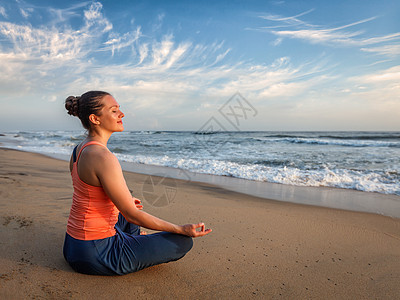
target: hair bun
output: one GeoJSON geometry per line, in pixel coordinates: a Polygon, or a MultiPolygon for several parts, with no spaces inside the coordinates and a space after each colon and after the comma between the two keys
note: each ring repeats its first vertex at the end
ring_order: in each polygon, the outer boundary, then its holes
{"type": "Polygon", "coordinates": [[[67,109],[68,113],[68,114],[79,117],[79,110],[78,112],[79,106],[79,101],[80,97],[70,96],[65,100],[65,108],[67,109]]]}

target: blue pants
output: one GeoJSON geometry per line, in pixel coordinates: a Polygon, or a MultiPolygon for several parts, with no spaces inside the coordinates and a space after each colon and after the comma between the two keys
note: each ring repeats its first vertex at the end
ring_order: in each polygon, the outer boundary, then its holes
{"type": "Polygon", "coordinates": [[[140,227],[130,223],[119,213],[118,223],[115,225],[116,235],[108,238],[96,240],[78,240],[66,233],[63,252],[66,260],[74,270],[80,273],[96,275],[121,275],[134,272],[150,266],[177,260],[181,258],[192,248],[193,244],[192,238],[182,235],[165,232],[161,232],[147,235],[140,235],[140,227]]]}

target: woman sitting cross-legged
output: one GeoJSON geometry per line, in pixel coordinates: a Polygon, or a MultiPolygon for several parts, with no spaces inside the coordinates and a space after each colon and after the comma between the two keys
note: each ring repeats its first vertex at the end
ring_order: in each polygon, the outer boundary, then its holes
{"type": "Polygon", "coordinates": [[[64,103],[69,114],[79,117],[83,125],[88,131],[87,137],[74,150],[71,156],[70,167],[74,189],[72,206],[70,211],[63,251],[65,258],[74,270],[81,273],[100,275],[121,275],[137,271],[147,267],[180,259],[191,249],[193,244],[192,237],[199,237],[210,233],[212,229],[205,229],[204,223],[178,225],[165,221],[143,211],[140,200],[132,197],[124,179],[121,167],[115,155],[108,150],[107,143],[113,132],[120,132],[124,129],[122,121],[123,115],[117,102],[109,93],[98,91],[90,91],[79,97],[69,96],[64,103]],[[145,235],[140,235],[140,227],[161,231],[157,233],[145,235]]]}

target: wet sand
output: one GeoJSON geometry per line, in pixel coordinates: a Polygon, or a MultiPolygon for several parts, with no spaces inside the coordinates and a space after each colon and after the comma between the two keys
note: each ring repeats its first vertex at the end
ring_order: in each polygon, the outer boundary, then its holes
{"type": "Polygon", "coordinates": [[[67,162],[46,157],[42,155],[0,148],[0,299],[58,298],[102,299],[114,297],[127,298],[163,299],[168,298],[202,299],[221,298],[228,299],[247,298],[282,299],[396,299],[400,293],[400,219],[375,214],[280,202],[243,194],[205,183],[152,176],[125,172],[127,183],[135,196],[142,199],[146,211],[175,223],[184,223],[202,221],[214,230],[206,237],[195,239],[193,248],[182,260],[149,268],[129,275],[107,277],[76,274],[63,259],[62,250],[65,229],[71,203],[72,187],[67,162]]]}

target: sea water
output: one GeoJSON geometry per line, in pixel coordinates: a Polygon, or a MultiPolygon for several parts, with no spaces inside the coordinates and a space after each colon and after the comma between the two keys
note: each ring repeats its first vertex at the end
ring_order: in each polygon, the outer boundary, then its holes
{"type": "MultiPolygon", "coordinates": [[[[266,131],[210,132],[180,131],[127,131],[113,134],[108,144],[109,149],[123,162],[169,167],[199,173],[233,177],[260,182],[278,183],[282,185],[332,187],[387,194],[400,195],[400,132],[270,132],[266,131]]],[[[85,138],[84,131],[20,131],[18,132],[3,132],[0,138],[1,146],[52,155],[69,155],[75,145],[85,138]]]]}

